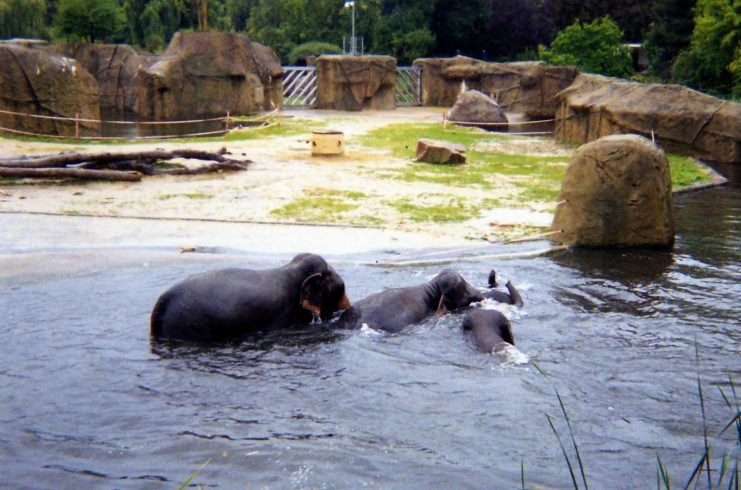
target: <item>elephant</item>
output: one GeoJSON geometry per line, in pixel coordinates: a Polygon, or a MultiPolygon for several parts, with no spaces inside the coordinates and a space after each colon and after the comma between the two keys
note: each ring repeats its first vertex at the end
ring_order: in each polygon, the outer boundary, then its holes
{"type": "Polygon", "coordinates": [[[344,311],[340,317],[339,324],[341,328],[356,328],[365,323],[371,328],[397,334],[407,326],[420,322],[433,313],[441,314],[468,306],[472,303],[483,300],[482,294],[475,288],[466,282],[460,274],[451,270],[444,270],[427,283],[411,287],[389,289],[369,296],[357,302],[349,309],[344,311]]]}
{"type": "Polygon", "coordinates": [[[508,344],[513,345],[515,344],[510,323],[508,319],[499,311],[493,310],[476,309],[467,314],[462,324],[462,331],[469,332],[476,347],[480,352],[491,353],[495,350],[501,350],[508,344]]]}
{"type": "Polygon", "coordinates": [[[295,325],[305,325],[320,319],[327,320],[336,312],[351,307],[342,278],[321,256],[304,253],[296,256],[286,265],[274,269],[256,270],[234,268],[214,270],[191,276],[173,286],[159,297],[151,314],[150,331],[152,336],[159,339],[175,339],[199,341],[212,341],[232,339],[257,332],[295,325]]]}
{"type": "MultiPolygon", "coordinates": [[[[523,301],[518,291],[509,280],[505,285],[509,292],[507,293],[491,289],[483,294],[485,298],[493,300],[500,303],[509,304],[519,307],[523,307],[523,301]]],[[[496,272],[493,268],[489,274],[488,282],[489,284],[489,288],[493,288],[497,286],[496,276],[496,272]]]]}

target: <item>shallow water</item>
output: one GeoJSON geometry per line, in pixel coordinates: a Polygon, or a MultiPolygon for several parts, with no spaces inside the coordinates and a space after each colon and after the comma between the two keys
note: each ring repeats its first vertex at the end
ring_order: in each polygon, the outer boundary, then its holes
{"type": "MultiPolygon", "coordinates": [[[[203,347],[152,345],[148,336],[148,316],[157,295],[185,275],[223,266],[272,267],[287,257],[211,256],[98,268],[82,273],[0,278],[0,457],[3,461],[2,486],[17,488],[175,488],[207,460],[196,482],[213,488],[519,488],[522,464],[527,486],[572,487],[568,468],[545,414],[550,415],[570,454],[572,449],[555,390],[562,396],[580,449],[589,484],[594,488],[645,488],[655,486],[658,452],[676,483],[683,486],[703,452],[703,442],[695,356],[696,345],[715,467],[734,444],[733,434],[717,435],[732,415],[720,396],[719,387],[730,395],[728,376],[741,380],[741,334],[738,324],[741,283],[741,189],[727,188],[676,197],[677,243],[673,252],[570,252],[533,259],[455,261],[449,264],[481,288],[493,266],[502,280],[511,279],[523,293],[525,308],[500,307],[511,318],[519,355],[506,357],[476,353],[459,331],[461,316],[436,317],[397,336],[367,331],[306,330],[234,345],[203,347]]],[[[336,256],[332,261],[345,279],[352,300],[383,288],[418,284],[435,275],[444,265],[395,268],[366,265],[364,257],[336,256]]]]}

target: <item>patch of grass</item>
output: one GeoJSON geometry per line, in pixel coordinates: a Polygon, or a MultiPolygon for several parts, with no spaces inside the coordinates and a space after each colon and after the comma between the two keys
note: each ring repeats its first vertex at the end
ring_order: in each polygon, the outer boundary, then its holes
{"type": "Polygon", "coordinates": [[[416,204],[407,199],[386,202],[387,204],[394,208],[407,219],[416,222],[430,222],[439,223],[462,222],[472,218],[478,216],[480,211],[479,207],[466,203],[463,199],[457,198],[450,198],[447,203],[424,205],[426,204],[416,204]]]}
{"type": "Polygon", "coordinates": [[[360,192],[337,191],[329,189],[313,189],[305,192],[303,197],[298,198],[280,208],[272,210],[270,214],[278,218],[294,220],[300,222],[338,222],[343,220],[343,214],[361,207],[356,203],[347,201],[359,201],[367,196],[360,192]]]}
{"type": "Polygon", "coordinates": [[[705,182],[709,180],[709,174],[701,167],[697,163],[693,158],[672,154],[667,155],[669,163],[673,190],[679,189],[693,184],[705,182]]]}
{"type": "Polygon", "coordinates": [[[185,193],[181,194],[165,194],[158,197],[159,200],[165,200],[183,197],[189,199],[200,199],[204,200],[207,199],[211,199],[215,196],[211,195],[202,193],[185,193]]]}
{"type": "MultiPolygon", "coordinates": [[[[436,165],[417,162],[413,162],[401,169],[385,169],[383,173],[376,174],[377,177],[398,180],[405,182],[425,182],[460,187],[475,186],[482,189],[496,189],[500,184],[500,176],[507,176],[509,181],[518,188],[527,200],[552,201],[556,199],[569,161],[568,156],[544,156],[498,153],[474,150],[468,150],[467,155],[467,163],[463,165],[436,165]]],[[[445,128],[435,123],[419,124],[400,123],[377,129],[361,138],[361,143],[367,146],[388,148],[395,157],[412,159],[419,138],[439,139],[471,147],[478,142],[506,138],[508,136],[484,131],[476,128],[445,128]]]]}

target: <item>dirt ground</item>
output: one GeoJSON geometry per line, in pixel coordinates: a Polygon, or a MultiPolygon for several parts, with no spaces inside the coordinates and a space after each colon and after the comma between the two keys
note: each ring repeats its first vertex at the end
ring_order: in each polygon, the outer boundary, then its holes
{"type": "MultiPolygon", "coordinates": [[[[521,235],[523,230],[545,230],[552,218],[552,210],[518,206],[485,209],[480,214],[462,222],[445,223],[415,222],[405,219],[383,203],[400,199],[423,202],[432,195],[444,195],[464,199],[483,193],[491,199],[508,193],[508,184],[505,180],[497,190],[466,189],[421,182],[402,182],[374,177],[375,171],[409,165],[412,160],[395,158],[384,150],[361,147],[356,137],[372,129],[397,122],[440,122],[444,109],[428,108],[401,108],[394,111],[368,111],[353,113],[315,110],[284,112],[283,116],[307,120],[306,134],[231,142],[207,142],[199,143],[159,142],[118,145],[70,145],[34,142],[0,138],[0,157],[75,151],[91,152],[108,151],[131,151],[151,149],[195,148],[215,151],[225,146],[234,158],[252,160],[248,171],[196,176],[167,176],[145,177],[140,183],[113,183],[107,182],[60,184],[32,182],[0,186],[0,212],[169,220],[197,222],[201,220],[277,226],[297,221],[275,214],[277,210],[303,197],[315,195],[345,195],[361,192],[368,197],[361,206],[344,214],[342,220],[331,222],[333,229],[348,225],[358,239],[383,243],[384,239],[411,244],[460,245],[473,244],[482,237],[499,240],[521,235]],[[320,158],[311,156],[308,142],[314,119],[321,128],[331,127],[343,131],[347,150],[343,157],[320,158]]],[[[565,154],[572,150],[547,138],[513,137],[490,150],[512,153],[565,154]]]]}

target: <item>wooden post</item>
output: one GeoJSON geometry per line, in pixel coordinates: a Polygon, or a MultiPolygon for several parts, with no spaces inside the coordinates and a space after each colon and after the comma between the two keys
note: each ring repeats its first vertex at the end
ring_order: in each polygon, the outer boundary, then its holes
{"type": "Polygon", "coordinates": [[[80,137],[79,115],[79,114],[80,113],[76,113],[75,116],[75,139],[79,139],[80,137]]]}
{"type": "Polygon", "coordinates": [[[231,111],[227,111],[226,114],[225,126],[225,130],[228,134],[229,130],[230,112],[231,111]]]}

